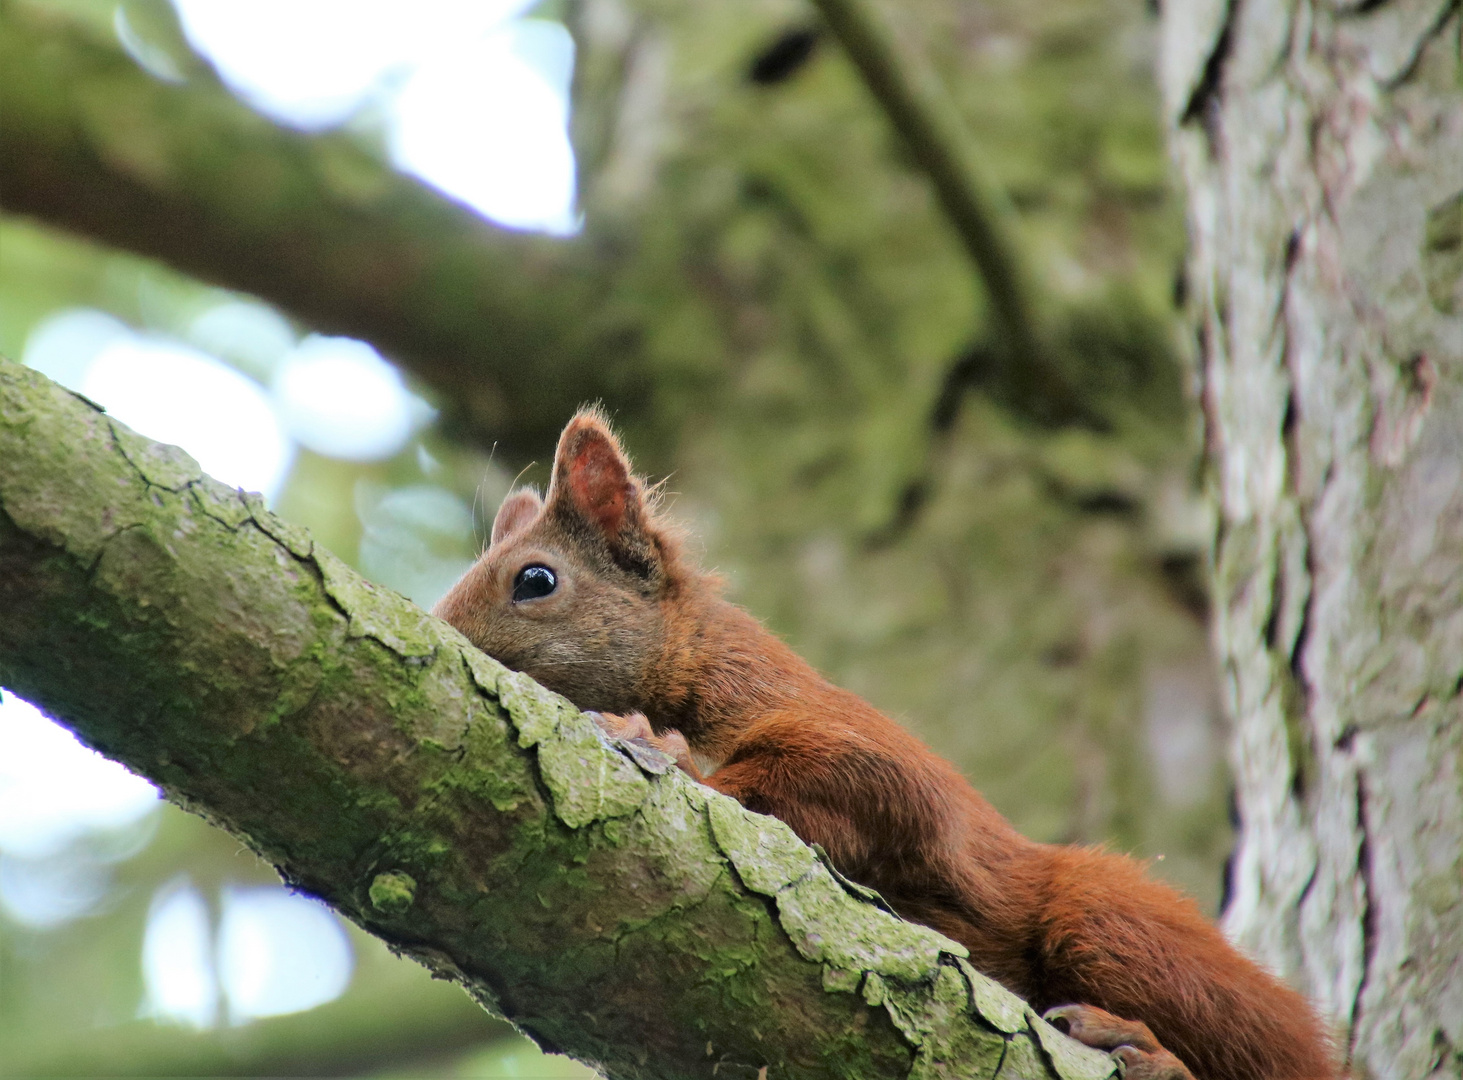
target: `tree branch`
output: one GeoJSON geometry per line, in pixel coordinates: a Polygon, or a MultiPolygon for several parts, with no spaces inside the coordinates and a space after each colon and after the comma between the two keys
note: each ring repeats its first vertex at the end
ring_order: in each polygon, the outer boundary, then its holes
{"type": "Polygon", "coordinates": [[[120,50],[97,43],[67,20],[0,2],[0,109],[6,126],[0,144],[0,193],[5,211],[26,215],[168,263],[203,280],[256,294],[309,322],[316,329],[369,339],[441,393],[446,409],[478,443],[524,454],[553,441],[564,416],[584,400],[601,397],[624,418],[633,419],[645,398],[626,389],[637,356],[635,336],[596,321],[604,279],[586,246],[503,230],[386,166],[343,135],[306,135],[280,128],[234,99],[217,81],[203,74],[181,87],[153,79],[120,50]]]}
{"type": "Polygon", "coordinates": [[[1093,1078],[1111,1076],[1112,1062],[1056,1034],[1017,999],[969,967],[959,945],[889,914],[864,890],[846,883],[778,821],[753,814],[659,762],[640,763],[602,741],[592,721],[524,676],[509,672],[401,598],[373,587],[260,502],[207,478],[181,450],[150,443],[33,371],[0,359],[0,682],[64,720],[84,741],[158,783],[171,799],[237,834],[286,878],[509,1018],[545,1046],[596,1064],[612,1078],[704,1075],[811,1077],[987,1076],[1093,1078]]]}
{"type": "Polygon", "coordinates": [[[864,0],[812,0],[918,166],[926,173],[943,209],[984,284],[995,325],[996,351],[1016,404],[1023,413],[1055,424],[1094,418],[1064,371],[1057,365],[1038,327],[1031,276],[1022,259],[1014,230],[1014,214],[1001,188],[987,176],[958,116],[931,70],[899,52],[888,30],[864,0]]]}

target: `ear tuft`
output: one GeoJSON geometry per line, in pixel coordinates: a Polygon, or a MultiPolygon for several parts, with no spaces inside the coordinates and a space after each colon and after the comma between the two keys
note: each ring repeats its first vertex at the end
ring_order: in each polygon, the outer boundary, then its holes
{"type": "Polygon", "coordinates": [[[490,545],[497,545],[506,537],[521,530],[537,517],[544,503],[536,491],[529,487],[513,492],[504,499],[494,519],[491,532],[490,545]]]}
{"type": "Polygon", "coordinates": [[[633,475],[629,461],[598,406],[581,409],[566,426],[556,450],[553,475],[546,503],[547,511],[561,518],[573,533],[602,548],[614,564],[647,581],[659,580],[665,568],[661,548],[666,539],[663,526],[656,521],[641,481],[633,475]]]}
{"type": "Polygon", "coordinates": [[[565,428],[556,451],[549,502],[565,500],[588,522],[612,542],[629,526],[638,523],[641,498],[638,485],[632,475],[629,462],[598,407],[579,410],[565,428]]]}

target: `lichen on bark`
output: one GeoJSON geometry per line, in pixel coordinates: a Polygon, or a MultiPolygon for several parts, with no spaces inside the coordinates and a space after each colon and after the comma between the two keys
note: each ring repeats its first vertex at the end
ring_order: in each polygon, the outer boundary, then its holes
{"type": "Polygon", "coordinates": [[[1328,5],[1177,0],[1163,4],[1171,143],[1190,193],[1189,286],[1198,339],[1211,473],[1221,524],[1216,549],[1216,641],[1235,730],[1235,774],[1242,828],[1226,925],[1245,947],[1308,991],[1337,1025],[1352,1077],[1463,1076],[1463,877],[1463,685],[1458,658],[1463,647],[1463,489],[1459,468],[1463,321],[1452,301],[1458,290],[1456,208],[1463,195],[1463,111],[1458,108],[1460,8],[1456,1],[1328,5]]]}
{"type": "Polygon", "coordinates": [[[171,799],[232,831],[303,889],[468,991],[546,1046],[595,1064],[613,1078],[724,1074],[811,1077],[979,1076],[1097,1078],[1113,1075],[1112,1061],[1061,1037],[1010,994],[969,967],[959,945],[893,916],[866,890],[846,882],[783,826],[603,739],[590,719],[560,698],[476,651],[452,629],[362,579],[251,497],[211,480],[181,451],[148,442],[37,373],[0,359],[0,685],[39,703],[91,745],[158,783],[171,799]]]}

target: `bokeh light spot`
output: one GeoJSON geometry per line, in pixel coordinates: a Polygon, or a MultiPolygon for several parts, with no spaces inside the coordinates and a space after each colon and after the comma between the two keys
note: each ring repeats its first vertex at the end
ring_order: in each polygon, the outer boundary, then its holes
{"type": "Polygon", "coordinates": [[[196,349],[159,337],[141,335],[106,313],[88,309],[71,309],[54,314],[37,325],[28,336],[22,361],[73,391],[86,395],[122,422],[148,438],[179,445],[216,479],[276,499],[294,458],[294,444],[286,437],[264,388],[235,369],[196,349]]]}
{"type": "Polygon", "coordinates": [[[320,902],[292,894],[278,885],[252,888],[227,888],[223,895],[223,909],[218,942],[218,968],[232,1023],[311,1009],[339,997],[349,985],[353,968],[352,947],[336,916],[320,902]]]}
{"type": "Polygon", "coordinates": [[[0,908],[13,920],[34,929],[48,930],[94,912],[110,890],[111,876],[107,865],[89,859],[57,857],[38,859],[24,859],[0,852],[0,908]]]}
{"type": "Polygon", "coordinates": [[[450,61],[419,67],[397,96],[389,143],[392,159],[401,167],[502,224],[563,234],[574,232],[574,159],[567,132],[568,88],[554,83],[572,68],[573,43],[563,26],[540,20],[522,20],[462,48],[450,61]]]}
{"type": "Polygon", "coordinates": [[[131,337],[132,331],[127,325],[109,314],[89,308],[71,308],[54,313],[37,324],[27,336],[22,362],[70,390],[80,392],[87,371],[99,353],[113,342],[131,337]]]}
{"type": "Polygon", "coordinates": [[[227,886],[222,890],[217,933],[203,894],[183,875],[158,890],[153,901],[144,938],[142,961],[147,994],[142,1014],[205,1029],[219,1023],[220,1003],[226,1003],[228,1023],[238,1026],[256,1019],[308,1010],[336,999],[349,987],[354,967],[353,948],[337,917],[320,902],[290,893],[281,886],[227,886]]]}
{"type": "Polygon", "coordinates": [[[562,25],[546,20],[517,18],[533,0],[418,0],[407,6],[396,0],[256,0],[249,4],[221,3],[216,0],[175,0],[186,37],[213,63],[226,83],[254,108],[283,123],[313,131],[340,124],[368,106],[384,123],[394,163],[501,224],[562,234],[578,229],[574,213],[575,166],[567,132],[569,76],[573,65],[573,41],[562,25]]]}
{"type": "Polygon", "coordinates": [[[207,353],[226,359],[267,385],[282,360],[296,345],[295,334],[288,321],[271,307],[246,300],[229,300],[207,309],[193,319],[187,330],[189,340],[207,353]]]}
{"type": "Polygon", "coordinates": [[[324,455],[353,461],[374,461],[392,456],[401,450],[412,433],[416,411],[413,398],[398,373],[372,346],[355,339],[310,335],[285,359],[272,384],[279,410],[290,432],[305,446],[324,455]]]}
{"type": "Polygon", "coordinates": [[[263,493],[268,500],[276,499],[293,459],[293,450],[262,387],[234,369],[197,350],[165,340],[136,336],[112,341],[97,355],[82,380],[81,392],[105,407],[110,414],[147,438],[178,445],[194,457],[205,472],[229,485],[263,493]]]}
{"type": "Polygon", "coordinates": [[[209,912],[202,895],[184,877],[176,879],[158,891],[151,906],[143,942],[142,961],[147,997],[143,1009],[143,1014],[200,1028],[212,1027],[216,1022],[218,1011],[218,990],[213,966],[209,912]]]}
{"type": "Polygon", "coordinates": [[[27,859],[42,859],[54,855],[95,829],[118,829],[135,824],[158,807],[161,796],[152,784],[79,743],[70,732],[51,721],[32,705],[8,693],[0,701],[0,851],[27,859]]]}

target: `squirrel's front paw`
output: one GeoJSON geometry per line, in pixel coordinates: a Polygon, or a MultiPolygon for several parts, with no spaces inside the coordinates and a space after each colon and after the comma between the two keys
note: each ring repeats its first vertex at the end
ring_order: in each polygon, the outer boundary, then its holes
{"type": "Polygon", "coordinates": [[[1179,1059],[1161,1045],[1145,1023],[1122,1019],[1097,1007],[1082,1005],[1065,1005],[1048,1010],[1043,1017],[1059,1030],[1086,1045],[1108,1052],[1124,1065],[1124,1080],[1194,1080],[1193,1075],[1179,1059]]]}
{"type": "Polygon", "coordinates": [[[641,713],[623,714],[605,713],[591,710],[590,715],[608,736],[628,740],[640,739],[649,742],[655,738],[653,730],[647,718],[641,713]]]}
{"type": "Polygon", "coordinates": [[[699,782],[704,779],[693,763],[688,743],[678,731],[668,730],[659,736],[655,734],[647,718],[638,713],[624,715],[591,711],[590,715],[609,738],[648,747],[668,758],[671,765],[679,768],[699,782]]]}

